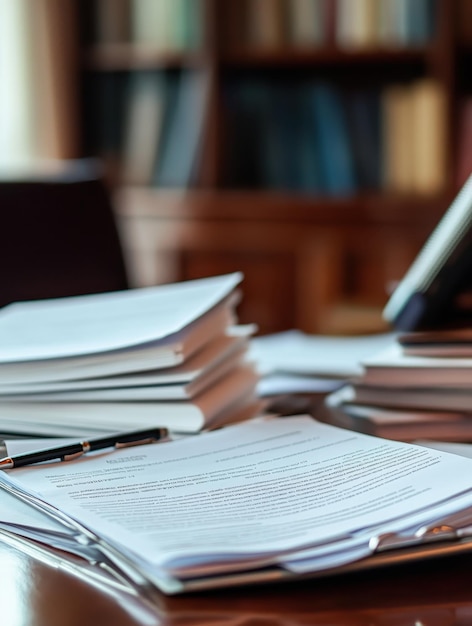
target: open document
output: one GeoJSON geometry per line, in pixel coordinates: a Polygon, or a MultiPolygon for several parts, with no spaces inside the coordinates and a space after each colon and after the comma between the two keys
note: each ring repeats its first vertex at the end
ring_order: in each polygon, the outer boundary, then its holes
{"type": "MultiPolygon", "coordinates": [[[[366,559],[386,541],[394,547],[406,541],[406,545],[428,541],[439,525],[467,535],[472,521],[472,460],[432,449],[376,438],[319,423],[306,416],[287,418],[260,418],[194,437],[174,441],[92,454],[71,462],[55,462],[0,472],[1,486],[54,517],[68,527],[72,540],[79,533],[82,547],[87,544],[124,569],[134,568],[145,580],[168,593],[246,580],[273,567],[290,575],[327,571],[360,559],[366,559]]],[[[8,509],[1,512],[1,528],[8,528],[8,509]]],[[[27,524],[16,527],[16,532],[28,536],[27,524]]],[[[46,526],[44,534],[46,543],[51,533],[46,526]]]]}

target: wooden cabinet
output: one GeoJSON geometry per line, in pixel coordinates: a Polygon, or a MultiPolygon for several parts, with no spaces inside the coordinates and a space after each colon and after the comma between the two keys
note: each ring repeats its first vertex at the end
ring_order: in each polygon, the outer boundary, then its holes
{"type": "Polygon", "coordinates": [[[390,198],[374,196],[359,198],[356,203],[351,199],[318,201],[282,193],[221,191],[165,192],[139,188],[125,188],[116,194],[117,211],[135,283],[151,284],[238,270],[245,272],[244,298],[240,308],[241,318],[244,322],[256,321],[263,333],[294,327],[310,332],[336,333],[369,331],[383,328],[379,311],[386,300],[389,285],[402,275],[442,213],[446,199],[390,198]]]}
{"type": "MultiPolygon", "coordinates": [[[[178,7],[185,19],[187,37],[160,44],[137,37],[135,7],[150,11],[150,0],[94,0],[79,4],[82,21],[82,154],[99,154],[106,162],[114,190],[120,227],[136,286],[198,277],[241,269],[245,275],[240,313],[243,322],[257,322],[262,333],[297,327],[310,332],[362,332],[382,328],[381,311],[392,285],[400,279],[459,188],[459,145],[463,134],[458,113],[463,101],[471,98],[472,82],[468,69],[472,46],[461,16],[471,0],[436,0],[431,24],[422,35],[404,34],[396,41],[367,39],[360,26],[355,37],[346,25],[340,26],[342,12],[350,7],[352,21],[361,20],[355,12],[390,3],[389,1],[347,3],[342,0],[312,0],[314,5],[324,6],[331,26],[325,25],[320,39],[300,43],[287,31],[287,15],[310,3],[295,0],[154,0],[154,12],[157,5],[178,7]],[[341,154],[333,152],[327,165],[333,183],[315,181],[304,159],[318,139],[311,137],[305,116],[306,98],[312,98],[314,86],[325,85],[335,97],[333,107],[344,111],[351,94],[375,94],[379,113],[379,153],[370,153],[370,168],[361,180],[359,155],[370,139],[367,135],[351,136],[352,118],[340,135],[339,128],[324,134],[349,143],[354,186],[336,187],[343,174],[341,154]],[[399,145],[399,132],[386,139],[386,101],[393,87],[410,90],[409,111],[420,111],[416,118],[406,113],[409,134],[420,137],[415,147],[399,145]],[[167,118],[162,109],[148,104],[131,122],[131,103],[136,76],[166,76],[167,118]],[[122,31],[128,31],[120,36],[117,23],[113,35],[104,36],[96,21],[112,6],[122,8],[122,31]],[[149,176],[138,176],[138,182],[128,175],[125,161],[154,158],[149,176]],[[157,127],[160,140],[179,148],[160,158],[167,159],[167,176],[156,172],[157,127]],[[426,101],[425,90],[412,106],[411,93],[415,85],[434,85],[436,99],[426,101]],[[195,87],[188,88],[188,75],[204,76],[204,93],[193,99],[195,87]],[[400,163],[403,173],[389,181],[384,168],[389,158],[400,163]],[[274,20],[277,11],[285,11],[281,35],[274,20]],[[377,167],[372,154],[377,154],[379,179],[372,182],[368,175],[377,167]],[[175,83],[181,98],[168,105],[175,83]],[[129,129],[136,128],[133,154],[129,129]],[[416,182],[410,182],[411,169],[417,171],[416,182]],[[299,179],[302,169],[308,178],[299,179]]],[[[428,7],[428,1],[406,0],[402,4],[428,7]]],[[[333,120],[322,118],[323,133],[333,120]]]]}

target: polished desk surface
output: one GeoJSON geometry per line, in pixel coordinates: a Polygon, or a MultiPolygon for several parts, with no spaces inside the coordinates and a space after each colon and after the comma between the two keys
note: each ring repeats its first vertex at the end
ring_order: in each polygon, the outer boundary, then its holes
{"type": "Polygon", "coordinates": [[[472,556],[451,557],[407,566],[322,579],[209,592],[201,594],[167,597],[158,594],[152,606],[139,599],[121,591],[102,588],[69,572],[59,570],[41,559],[30,555],[0,539],[0,562],[2,569],[0,589],[0,623],[10,626],[152,626],[156,625],[255,626],[277,625],[282,626],[314,625],[335,626],[417,626],[472,625],[472,556]]]}

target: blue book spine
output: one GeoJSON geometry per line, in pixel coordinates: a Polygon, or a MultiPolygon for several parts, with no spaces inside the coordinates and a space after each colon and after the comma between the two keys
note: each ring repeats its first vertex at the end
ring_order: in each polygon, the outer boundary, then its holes
{"type": "Polygon", "coordinates": [[[382,180],[382,146],[380,94],[376,92],[356,92],[347,94],[344,100],[351,146],[356,174],[356,178],[360,188],[372,190],[380,189],[382,180]]]}
{"type": "Polygon", "coordinates": [[[320,82],[312,88],[311,100],[313,111],[314,131],[319,150],[320,164],[324,186],[327,193],[333,195],[349,195],[355,193],[357,189],[357,184],[354,167],[354,162],[349,137],[346,118],[343,108],[340,93],[331,86],[320,82]]]}

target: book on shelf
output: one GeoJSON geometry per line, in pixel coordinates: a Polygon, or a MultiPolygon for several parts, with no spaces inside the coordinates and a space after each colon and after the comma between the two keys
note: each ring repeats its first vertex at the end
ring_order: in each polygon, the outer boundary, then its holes
{"type": "Polygon", "coordinates": [[[0,430],[20,433],[65,434],[85,432],[109,432],[118,426],[123,430],[134,424],[150,427],[158,421],[165,421],[170,429],[196,432],[214,422],[220,424],[261,408],[254,393],[258,378],[252,364],[246,357],[248,338],[255,328],[236,326],[237,287],[242,278],[240,273],[154,287],[102,294],[11,304],[0,312],[1,351],[0,430]]]}
{"type": "Polygon", "coordinates": [[[237,22],[232,38],[234,43],[243,41],[246,45],[267,49],[287,47],[301,48],[318,47],[329,42],[340,48],[349,50],[384,47],[391,47],[395,48],[426,45],[434,37],[436,20],[436,0],[357,0],[353,2],[349,0],[233,0],[230,4],[231,11],[227,17],[228,21],[237,22]]]}
{"type": "Polygon", "coordinates": [[[246,78],[240,81],[230,83],[225,89],[224,96],[225,115],[227,122],[227,146],[224,154],[227,183],[233,187],[259,188],[268,185],[270,179],[268,171],[267,154],[269,143],[269,131],[270,127],[268,114],[271,91],[266,82],[246,78]],[[246,149],[251,144],[251,150],[246,149]]]}
{"type": "Polygon", "coordinates": [[[412,87],[412,121],[413,141],[412,145],[413,171],[413,191],[422,194],[432,194],[440,192],[445,188],[447,177],[446,149],[447,139],[447,99],[443,87],[435,80],[431,78],[424,79],[415,81],[412,87]]]}
{"type": "Polygon", "coordinates": [[[132,74],[128,85],[127,96],[127,108],[122,152],[123,168],[123,179],[127,184],[147,185],[151,183],[156,162],[163,128],[167,99],[167,78],[165,73],[157,71],[141,71],[132,74]]]}
{"type": "Polygon", "coordinates": [[[272,85],[266,87],[266,97],[264,111],[260,111],[262,123],[262,115],[267,116],[263,148],[264,152],[264,166],[266,186],[272,189],[282,189],[293,190],[297,189],[299,172],[298,161],[300,150],[297,144],[298,134],[296,126],[297,120],[296,94],[289,92],[285,85],[272,85]]]}
{"type": "Polygon", "coordinates": [[[295,48],[318,47],[327,43],[327,4],[326,0],[290,0],[287,6],[288,40],[295,48]]]}
{"type": "Polygon", "coordinates": [[[398,22],[397,15],[400,8],[399,6],[400,2],[391,2],[391,0],[379,0],[378,5],[378,31],[379,43],[382,42],[382,45],[387,47],[398,46],[399,44],[398,22]]]}
{"type": "Polygon", "coordinates": [[[181,0],[184,5],[182,10],[183,14],[183,19],[177,22],[177,40],[180,35],[183,46],[188,50],[198,50],[202,45],[206,35],[204,15],[205,8],[203,0],[181,0]]]}
{"type": "Polygon", "coordinates": [[[335,22],[336,44],[343,48],[403,47],[424,45],[431,41],[435,31],[436,13],[436,4],[434,0],[367,0],[359,0],[355,2],[348,0],[339,0],[335,3],[336,17],[335,22]]]}
{"type": "Polygon", "coordinates": [[[86,76],[87,85],[90,95],[84,106],[89,109],[87,116],[92,122],[90,127],[86,128],[87,141],[91,144],[94,154],[104,162],[109,170],[114,172],[121,169],[121,163],[123,144],[125,133],[125,121],[128,104],[127,98],[128,92],[128,77],[122,72],[107,71],[99,74],[97,73],[86,76]]]}
{"type": "Polygon", "coordinates": [[[92,16],[93,33],[92,38],[94,43],[100,45],[106,45],[121,44],[129,42],[131,34],[130,26],[131,16],[131,8],[132,0],[94,0],[92,4],[93,9],[92,16]]]}
{"type": "Polygon", "coordinates": [[[393,84],[383,89],[382,100],[383,117],[384,187],[393,191],[427,194],[437,193],[445,188],[447,170],[445,162],[446,131],[447,115],[445,94],[441,85],[433,79],[414,80],[411,84],[393,84]]]}
{"type": "Polygon", "coordinates": [[[193,49],[201,44],[201,14],[202,6],[200,0],[130,0],[131,6],[130,10],[131,18],[131,42],[138,47],[142,47],[163,52],[179,52],[193,49]]]}
{"type": "Polygon", "coordinates": [[[378,45],[379,41],[379,30],[378,26],[379,22],[378,16],[379,4],[379,0],[357,0],[355,3],[348,0],[337,0],[336,7],[337,12],[336,31],[336,44],[342,48],[371,47],[378,45]]]}
{"type": "Polygon", "coordinates": [[[209,76],[206,72],[197,70],[182,71],[178,77],[167,76],[167,86],[168,92],[163,121],[163,131],[160,135],[160,141],[157,147],[157,155],[152,178],[152,184],[157,187],[188,187],[194,182],[198,172],[198,167],[207,115],[207,107],[209,92],[209,76]]]}
{"type": "Polygon", "coordinates": [[[284,0],[246,0],[245,5],[245,25],[244,39],[247,45],[265,49],[270,48],[275,49],[281,47],[286,40],[286,27],[285,4],[284,0]]]}
{"type": "Polygon", "coordinates": [[[412,117],[410,92],[407,85],[393,84],[386,87],[382,93],[382,134],[383,156],[383,187],[388,190],[400,192],[410,192],[413,187],[413,173],[414,165],[412,159],[412,117]]]}
{"type": "Polygon", "coordinates": [[[462,186],[472,173],[472,152],[470,148],[472,141],[472,95],[462,99],[459,105],[457,136],[457,159],[456,182],[458,186],[462,186]]]}
{"type": "Polygon", "coordinates": [[[471,459],[435,449],[353,433],[321,423],[303,415],[284,419],[259,418],[196,437],[84,455],[67,463],[52,462],[0,472],[1,532],[30,542],[39,541],[43,547],[60,547],[64,559],[69,554],[81,556],[88,572],[94,562],[145,595],[155,589],[171,594],[262,582],[338,574],[395,562],[399,554],[407,561],[423,558],[433,550],[436,555],[468,548],[472,504],[471,459]],[[439,546],[436,529],[450,529],[439,546]],[[33,508],[29,516],[24,510],[27,505],[33,508]]]}
{"type": "Polygon", "coordinates": [[[368,91],[354,90],[346,93],[343,99],[347,123],[347,128],[354,164],[355,176],[361,189],[377,190],[382,187],[382,156],[383,152],[382,143],[381,120],[382,116],[381,97],[378,91],[368,91]]]}
{"type": "Polygon", "coordinates": [[[437,4],[436,0],[408,0],[406,14],[406,23],[404,29],[400,32],[405,33],[403,40],[407,45],[424,45],[430,42],[435,35],[437,18],[436,19],[437,4]]]}
{"type": "Polygon", "coordinates": [[[342,88],[330,82],[294,78],[277,81],[269,79],[244,79],[234,79],[226,89],[224,98],[225,116],[228,129],[225,168],[228,173],[226,184],[237,187],[282,189],[334,196],[352,194],[358,191],[383,189],[404,193],[433,194],[445,189],[447,170],[445,163],[446,123],[446,102],[442,88],[435,80],[425,79],[403,84],[395,83],[379,89],[342,88]],[[247,151],[248,140],[254,147],[247,151]]]}
{"type": "Polygon", "coordinates": [[[263,182],[268,188],[320,193],[325,187],[315,126],[310,108],[310,88],[304,85],[297,85],[295,89],[289,84],[281,83],[264,86],[265,92],[259,111],[260,123],[263,135],[263,182]]]}
{"type": "Polygon", "coordinates": [[[314,85],[310,97],[310,103],[313,113],[314,141],[318,142],[323,184],[328,194],[337,195],[352,194],[358,189],[358,183],[356,179],[353,156],[349,140],[346,115],[341,95],[335,87],[327,83],[320,83],[314,85]]]}

